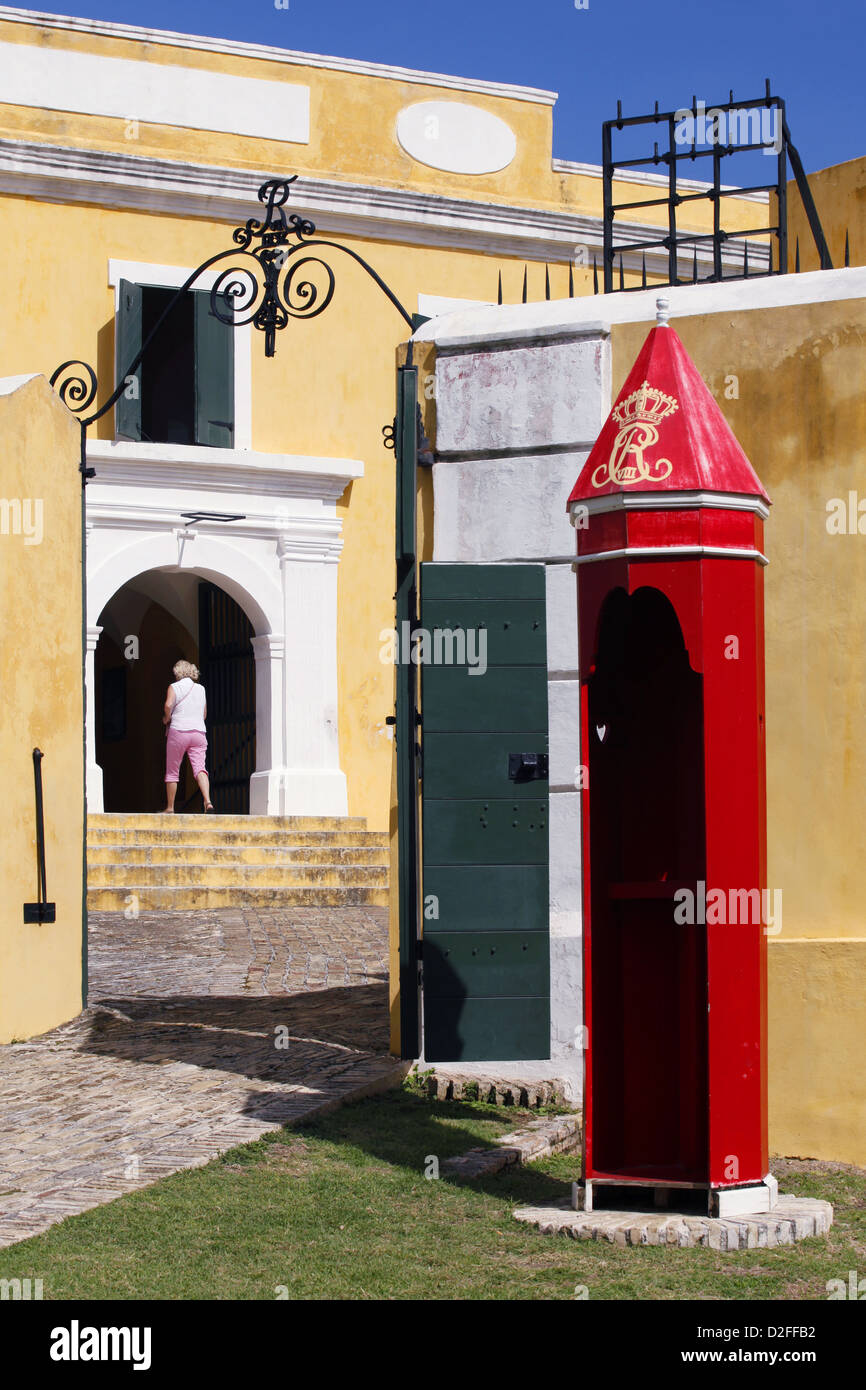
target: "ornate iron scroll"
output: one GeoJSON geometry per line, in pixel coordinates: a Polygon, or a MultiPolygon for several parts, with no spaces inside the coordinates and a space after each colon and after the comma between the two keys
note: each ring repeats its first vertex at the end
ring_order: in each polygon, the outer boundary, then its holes
{"type": "Polygon", "coordinates": [[[219,271],[209,293],[212,312],[220,321],[233,327],[250,324],[265,334],[265,356],[275,356],[276,333],[286,327],[291,319],[311,319],[323,313],[333,299],[336,283],[334,269],[313,249],[329,248],[347,254],[367,272],[414,331],[412,318],[400,301],[366,260],[347,246],[315,237],[315,223],[298,214],[285,214],[291,186],[297,175],[288,178],[267,180],[258,190],[258,199],[265,209],[261,218],[253,217],[232,233],[233,247],[204,261],[179,288],[143,342],[138,354],[126,367],[112,393],[99,409],[87,415],[98,394],[97,374],[89,364],[76,360],[65,361],[51,376],[51,384],[71,411],[79,416],[83,429],[101,418],[118,400],[128,380],[136,371],[150,343],[180,298],[208,271],[227,259],[237,262],[219,271]]]}

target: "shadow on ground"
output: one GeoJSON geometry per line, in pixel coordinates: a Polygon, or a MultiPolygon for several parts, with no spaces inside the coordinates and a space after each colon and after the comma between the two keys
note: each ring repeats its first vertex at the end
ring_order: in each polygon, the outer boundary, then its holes
{"type": "Polygon", "coordinates": [[[531,1111],[510,1108],[483,1109],[462,1101],[434,1101],[397,1087],[366,1101],[349,1104],[330,1114],[310,1117],[291,1130],[359,1149],[370,1158],[408,1170],[417,1176],[429,1171],[432,1156],[438,1160],[440,1182],[481,1192],[502,1201],[542,1203],[570,1197],[571,1181],[580,1177],[580,1153],[563,1156],[574,1172],[562,1180],[532,1167],[514,1166],[495,1173],[469,1178],[449,1174],[444,1167],[445,1161],[474,1149],[496,1149],[495,1139],[506,1124],[510,1131],[522,1128],[538,1115],[531,1111]],[[486,1137],[482,1129],[489,1127],[491,1133],[486,1137]]]}
{"type": "Polygon", "coordinates": [[[292,995],[266,996],[145,996],[103,998],[88,1014],[86,1032],[79,1042],[79,1051],[153,1065],[181,1064],[230,1072],[258,1080],[302,1085],[305,1075],[320,1077],[322,1053],[331,1054],[336,1065],[343,1056],[348,1066],[357,1064],[358,1051],[379,1057],[389,1052],[387,984],[380,982],[292,995]]]}

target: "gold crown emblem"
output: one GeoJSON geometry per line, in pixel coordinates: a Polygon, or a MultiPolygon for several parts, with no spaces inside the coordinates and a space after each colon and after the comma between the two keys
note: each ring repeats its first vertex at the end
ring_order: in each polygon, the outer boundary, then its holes
{"type": "Polygon", "coordinates": [[[614,408],[613,415],[622,427],[639,422],[656,424],[679,409],[677,400],[654,387],[645,380],[640,387],[614,408]]]}

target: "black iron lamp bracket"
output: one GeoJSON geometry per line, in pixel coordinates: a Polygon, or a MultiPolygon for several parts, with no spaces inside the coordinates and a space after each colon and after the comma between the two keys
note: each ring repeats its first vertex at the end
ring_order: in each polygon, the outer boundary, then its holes
{"type": "Polygon", "coordinates": [[[210,309],[217,319],[234,328],[250,324],[265,335],[265,357],[275,356],[276,334],[293,319],[315,319],[332,303],[337,281],[333,268],[318,252],[324,249],[342,252],[358,264],[384,293],[414,333],[416,323],[388,285],[362,256],[348,246],[315,236],[315,224],[303,216],[284,210],[297,175],[264,181],[257,193],[264,210],[261,218],[252,217],[232,233],[233,246],[203,261],[173,295],[110,395],[98,409],[91,410],[98,397],[98,376],[90,364],[74,358],[61,363],[49,380],[67,407],[79,417],[82,430],[81,470],[83,483],[95,473],[86,463],[84,433],[116,404],[130,376],[134,375],[155,335],[178,301],[204,275],[225,261],[235,262],[219,270],[210,290],[210,309]]]}

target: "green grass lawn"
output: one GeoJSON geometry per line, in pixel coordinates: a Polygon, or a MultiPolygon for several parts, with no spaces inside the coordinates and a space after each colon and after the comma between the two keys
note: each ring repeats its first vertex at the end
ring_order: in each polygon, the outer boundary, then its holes
{"type": "Polygon", "coordinates": [[[43,1278],[45,1299],[274,1299],[281,1285],[290,1299],[573,1299],[576,1285],[586,1285],[590,1299],[825,1299],[827,1280],[866,1270],[866,1171],[814,1164],[774,1164],[784,1191],[828,1198],[836,1208],[830,1239],[813,1239],[792,1247],[724,1255],[707,1250],[628,1249],[537,1233],[513,1220],[513,1206],[565,1196],[579,1169],[575,1155],[559,1156],[482,1180],[461,1183],[423,1176],[429,1155],[442,1161],[519,1126],[529,1113],[470,1103],[432,1102],[406,1088],[350,1105],[308,1124],[231,1151],[202,1169],[185,1172],[53,1227],[50,1232],[0,1251],[0,1277],[43,1278]]]}

